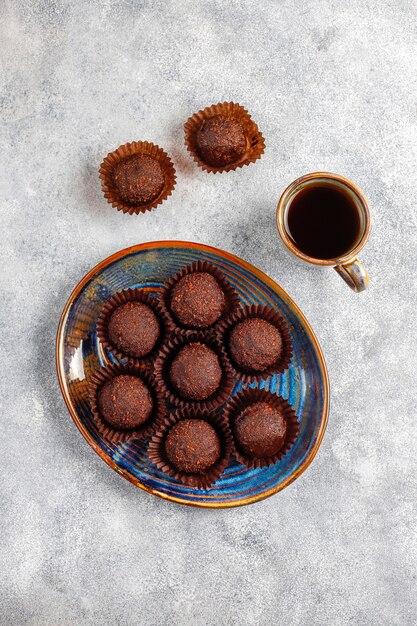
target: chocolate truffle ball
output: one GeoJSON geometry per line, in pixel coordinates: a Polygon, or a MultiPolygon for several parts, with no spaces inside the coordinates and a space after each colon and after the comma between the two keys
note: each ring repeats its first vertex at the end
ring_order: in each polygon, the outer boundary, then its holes
{"type": "Polygon", "coordinates": [[[179,470],[188,473],[203,473],[213,465],[219,458],[221,449],[220,440],[216,430],[206,421],[199,419],[186,419],[177,423],[172,427],[167,436],[165,442],[165,448],[166,454],[170,462],[179,470]]]}
{"type": "Polygon", "coordinates": [[[204,328],[210,326],[220,319],[225,307],[225,296],[223,291],[215,277],[206,272],[194,272],[186,275],[177,282],[172,291],[170,304],[172,312],[179,323],[185,326],[193,328],[204,328]]]}
{"type": "Polygon", "coordinates": [[[206,120],[198,131],[196,138],[196,145],[197,151],[201,159],[207,164],[214,167],[223,167],[238,162],[244,155],[246,148],[246,137],[242,125],[233,118],[229,118],[223,115],[216,115],[206,120]]]}
{"type": "Polygon", "coordinates": [[[236,325],[230,333],[229,342],[229,348],[232,359],[238,367],[246,371],[256,371],[261,372],[272,366],[280,357],[282,352],[283,344],[281,335],[278,329],[272,324],[260,318],[248,318],[236,325]]]}
{"type": "Polygon", "coordinates": [[[107,332],[110,343],[123,353],[136,358],[144,357],[152,351],[159,337],[160,331],[160,327],[159,322],[152,308],[145,304],[138,302],[128,302],[115,309],[109,320],[107,332]]]}
{"type": "Polygon", "coordinates": [[[246,455],[250,457],[261,458],[271,457],[280,451],[285,441],[287,430],[287,423],[282,413],[278,407],[271,406],[264,402],[257,402],[250,405],[245,409],[236,417],[234,425],[234,431],[236,443],[239,449],[246,455]]]}
{"type": "Polygon", "coordinates": [[[172,384],[179,394],[184,398],[195,401],[205,400],[219,389],[222,376],[222,370],[219,362],[219,358],[213,350],[205,344],[198,342],[193,342],[181,348],[171,364],[170,373],[170,379],[172,384]]]}
{"type": "Polygon", "coordinates": [[[143,205],[153,201],[158,197],[164,187],[165,181],[162,168],[158,160],[148,155],[139,154],[135,154],[124,159],[117,163],[113,172],[113,183],[119,195],[124,202],[134,205],[143,205]]]}
{"type": "Polygon", "coordinates": [[[105,383],[100,389],[98,393],[98,405],[100,414],[104,421],[117,430],[130,430],[139,427],[147,421],[152,412],[153,406],[153,402],[151,394],[147,386],[140,378],[130,375],[118,375],[105,383]]]}

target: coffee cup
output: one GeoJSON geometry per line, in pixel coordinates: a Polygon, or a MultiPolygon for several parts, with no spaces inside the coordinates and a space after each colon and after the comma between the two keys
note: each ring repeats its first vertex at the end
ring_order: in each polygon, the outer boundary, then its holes
{"type": "Polygon", "coordinates": [[[370,211],[365,197],[354,183],[340,175],[326,172],[315,172],[303,176],[292,182],[284,191],[278,203],[277,212],[277,225],[279,234],[287,249],[302,260],[315,265],[333,267],[354,292],[360,292],[368,288],[369,280],[367,272],[357,258],[358,253],[362,250],[369,236],[371,225],[370,211]]]}

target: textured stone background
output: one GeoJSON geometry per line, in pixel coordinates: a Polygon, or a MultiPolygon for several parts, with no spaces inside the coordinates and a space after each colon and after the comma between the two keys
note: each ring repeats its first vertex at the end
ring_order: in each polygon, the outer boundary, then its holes
{"type": "Polygon", "coordinates": [[[414,1],[335,0],[229,1],[69,1],[2,0],[0,13],[1,33],[1,340],[0,623],[6,625],[243,625],[411,625],[416,623],[416,367],[417,47],[417,9],[414,1]],[[143,493],[115,474],[89,448],[72,423],[60,395],[55,375],[54,344],[59,315],[73,286],[97,261],[128,245],[155,239],[196,240],[226,249],[259,266],[286,289],[307,315],[325,351],[331,380],[332,402],[328,431],[315,462],[295,484],[265,502],[237,510],[203,511],[173,505],[143,493]],[[303,266],[282,251],[274,223],[276,203],[283,188],[298,175],[318,168],[342,173],[361,185],[373,209],[374,233],[361,257],[374,281],[368,293],[355,296],[334,272],[303,266]],[[261,161],[235,173],[213,177],[196,168],[184,149],[182,124],[195,109],[230,98],[247,106],[267,138],[267,151],[261,161]],[[117,213],[103,200],[96,171],[103,156],[123,142],[145,138],[164,146],[174,159],[179,178],[174,195],[155,212],[136,218],[117,213]]]}

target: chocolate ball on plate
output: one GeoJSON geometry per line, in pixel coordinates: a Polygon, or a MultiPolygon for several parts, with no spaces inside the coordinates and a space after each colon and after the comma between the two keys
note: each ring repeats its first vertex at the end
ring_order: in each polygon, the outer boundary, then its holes
{"type": "Polygon", "coordinates": [[[235,419],[234,426],[234,430],[235,440],[238,447],[244,454],[250,457],[263,458],[271,457],[279,452],[284,444],[287,432],[287,423],[282,411],[277,407],[268,405],[266,402],[255,402],[242,411],[235,419]]]}
{"type": "Polygon", "coordinates": [[[145,304],[138,302],[128,302],[115,309],[110,317],[107,330],[109,341],[121,352],[133,357],[139,358],[148,355],[153,349],[160,335],[160,327],[159,322],[152,308],[145,304]]]}
{"type": "Polygon", "coordinates": [[[220,319],[225,307],[225,296],[223,290],[214,276],[207,272],[193,272],[184,276],[178,282],[172,290],[170,302],[171,310],[177,321],[183,325],[192,328],[204,328],[212,325],[220,319]]]}
{"type": "Polygon", "coordinates": [[[283,343],[280,331],[272,324],[260,318],[248,318],[237,324],[232,330],[229,337],[229,348],[232,359],[238,367],[247,370],[262,372],[266,370],[277,362],[281,355],[283,347],[283,343]]]}
{"type": "Polygon", "coordinates": [[[172,384],[177,391],[183,398],[195,401],[205,400],[219,389],[222,377],[222,371],[217,354],[209,347],[205,343],[193,342],[181,348],[173,360],[170,369],[170,379],[172,384]]]}
{"type": "Polygon", "coordinates": [[[135,376],[122,374],[115,377],[107,381],[100,389],[98,393],[98,406],[101,417],[109,425],[118,430],[131,430],[139,427],[146,422],[151,415],[153,408],[153,402],[151,394],[147,386],[140,378],[135,376]]]}
{"type": "Polygon", "coordinates": [[[191,473],[203,473],[207,470],[218,460],[221,450],[220,439],[215,429],[207,422],[200,419],[185,419],[175,424],[169,431],[165,441],[165,452],[170,462],[180,471],[191,473]]]}

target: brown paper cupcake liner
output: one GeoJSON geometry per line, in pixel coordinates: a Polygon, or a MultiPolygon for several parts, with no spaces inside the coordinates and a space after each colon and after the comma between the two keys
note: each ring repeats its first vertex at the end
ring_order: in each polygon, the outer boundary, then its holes
{"type": "Polygon", "coordinates": [[[113,364],[100,369],[94,373],[88,383],[88,392],[93,419],[100,433],[112,443],[123,443],[134,439],[139,440],[143,440],[154,432],[154,430],[159,428],[161,421],[165,415],[165,406],[164,399],[159,391],[154,377],[151,372],[140,368],[128,365],[113,365],[113,364]],[[154,404],[152,413],[150,417],[141,427],[130,430],[117,430],[106,423],[100,414],[98,404],[98,393],[100,388],[109,380],[121,374],[126,374],[136,376],[142,380],[147,386],[150,391],[154,404]]]}
{"type": "Polygon", "coordinates": [[[238,462],[249,468],[262,468],[276,463],[286,455],[297,439],[300,431],[298,420],[296,415],[291,406],[285,399],[267,391],[256,388],[254,389],[246,389],[235,395],[233,399],[226,405],[224,412],[224,417],[228,420],[233,439],[233,452],[238,462]],[[280,451],[273,456],[262,458],[251,457],[246,455],[239,449],[234,433],[234,423],[237,416],[245,409],[256,402],[264,402],[283,411],[287,424],[287,431],[285,441],[280,451]]]}
{"type": "Polygon", "coordinates": [[[107,155],[104,159],[99,169],[99,176],[101,180],[103,194],[109,203],[116,209],[132,215],[146,212],[156,207],[164,201],[167,197],[171,195],[176,183],[175,169],[171,160],[165,151],[158,146],[150,142],[144,141],[136,141],[122,145],[107,155]],[[156,159],[160,164],[164,174],[165,182],[164,186],[159,195],[147,204],[133,204],[125,202],[119,195],[113,183],[113,174],[115,166],[121,161],[135,154],[147,155],[156,159]]]}
{"type": "Polygon", "coordinates": [[[128,364],[132,366],[137,366],[152,367],[159,350],[164,341],[167,331],[164,312],[162,310],[158,298],[152,296],[142,288],[128,289],[116,293],[105,303],[98,318],[96,327],[98,336],[103,348],[107,348],[113,355],[118,360],[126,359],[128,364]],[[143,357],[135,357],[121,351],[109,341],[107,330],[110,318],[115,309],[129,302],[137,302],[145,304],[151,308],[157,317],[160,324],[160,335],[152,351],[143,357]]]}
{"type": "Polygon", "coordinates": [[[270,307],[259,305],[249,305],[239,309],[233,313],[225,320],[218,325],[217,332],[220,342],[223,346],[233,375],[245,383],[255,381],[259,381],[273,374],[277,374],[281,373],[287,369],[291,360],[293,353],[292,343],[290,333],[287,325],[283,317],[270,307]],[[262,371],[254,371],[249,368],[241,368],[234,362],[229,349],[229,335],[233,328],[240,322],[250,318],[260,318],[274,325],[280,332],[283,344],[281,354],[278,360],[270,367],[262,371]]]}
{"type": "Polygon", "coordinates": [[[221,414],[204,410],[185,409],[177,411],[164,418],[160,427],[151,438],[148,448],[148,454],[151,461],[161,470],[173,478],[180,481],[185,484],[200,489],[207,489],[216,482],[226,467],[229,461],[233,447],[232,437],[228,422],[221,414]],[[221,455],[214,465],[209,468],[204,474],[187,473],[181,471],[174,467],[167,457],[165,451],[165,440],[169,431],[175,424],[184,419],[201,419],[206,421],[214,427],[221,441],[221,455]]]}
{"type": "Polygon", "coordinates": [[[216,328],[218,324],[240,306],[240,300],[236,290],[232,287],[223,274],[216,266],[206,261],[199,260],[185,267],[165,282],[160,295],[160,301],[166,322],[168,331],[186,335],[190,333],[199,332],[209,332],[216,328]],[[172,291],[176,284],[185,276],[196,272],[202,272],[211,274],[217,281],[225,294],[225,299],[226,307],[220,319],[212,325],[205,328],[198,329],[186,327],[176,320],[170,309],[170,299],[172,291]]]}
{"type": "Polygon", "coordinates": [[[252,163],[259,159],[264,152],[265,148],[265,142],[263,137],[256,124],[252,119],[247,110],[239,104],[231,102],[225,102],[213,105],[199,111],[191,116],[184,125],[185,135],[185,144],[193,159],[204,171],[215,173],[228,172],[252,163]],[[240,161],[221,167],[214,167],[207,164],[199,157],[196,141],[197,132],[201,127],[205,120],[219,114],[232,118],[241,123],[245,133],[247,142],[246,150],[240,161]]]}
{"type": "Polygon", "coordinates": [[[235,382],[231,373],[229,363],[224,351],[216,338],[201,332],[195,332],[184,336],[171,336],[162,347],[156,360],[154,366],[154,372],[157,383],[161,391],[171,406],[181,408],[188,408],[196,410],[214,410],[224,403],[229,397],[235,382]],[[210,348],[217,354],[222,371],[222,378],[218,390],[206,399],[199,401],[188,400],[179,394],[170,382],[170,370],[171,364],[176,355],[182,347],[194,342],[206,344],[210,348]]]}

